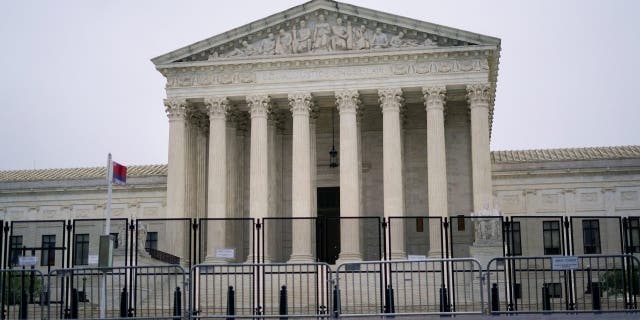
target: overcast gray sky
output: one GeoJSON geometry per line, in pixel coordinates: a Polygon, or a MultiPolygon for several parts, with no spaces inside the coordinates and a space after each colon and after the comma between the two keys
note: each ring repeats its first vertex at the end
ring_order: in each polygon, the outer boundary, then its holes
{"type": "MultiPolygon", "coordinates": [[[[0,138],[0,170],[92,166],[104,166],[108,151],[123,164],[154,164],[167,162],[168,124],[162,103],[165,81],[150,62],[151,58],[302,3],[290,0],[250,1],[116,1],[96,0],[60,1],[7,0],[0,2],[0,138]]],[[[526,1],[352,0],[351,4],[501,38],[502,45],[491,150],[624,145],[640,144],[640,109],[638,101],[640,66],[640,1],[526,1]]]]}

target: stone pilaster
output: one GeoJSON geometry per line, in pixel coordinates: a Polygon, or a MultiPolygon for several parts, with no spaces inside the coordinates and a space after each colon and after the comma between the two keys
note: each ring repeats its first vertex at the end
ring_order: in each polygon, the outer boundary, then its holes
{"type": "Polygon", "coordinates": [[[472,155],[472,176],[473,194],[474,212],[479,212],[484,209],[490,209],[493,207],[492,200],[492,187],[491,172],[489,118],[490,86],[488,83],[480,83],[467,86],[469,108],[470,108],[471,125],[472,155]]]}
{"type": "MultiPolygon", "coordinates": [[[[317,218],[317,167],[316,126],[318,115],[318,111],[317,106],[312,106],[310,114],[310,122],[309,127],[310,137],[310,156],[311,184],[310,188],[311,200],[311,217],[317,218]]],[[[312,254],[316,252],[316,224],[314,223],[311,227],[311,234],[310,236],[312,244],[311,250],[312,254]]]]}
{"type": "Polygon", "coordinates": [[[208,138],[209,130],[208,119],[209,118],[202,114],[197,119],[196,124],[197,128],[196,143],[196,182],[197,186],[196,195],[196,218],[207,218],[207,213],[206,209],[207,207],[207,181],[208,176],[207,172],[208,150],[208,138]]]}
{"type": "Polygon", "coordinates": [[[288,95],[293,120],[292,135],[292,216],[294,219],[292,222],[292,252],[290,261],[295,262],[309,262],[314,260],[311,243],[312,227],[311,197],[311,193],[308,187],[311,186],[311,169],[310,122],[309,118],[312,101],[312,97],[310,93],[293,93],[288,95]]]}
{"type": "Polygon", "coordinates": [[[361,198],[360,161],[359,136],[358,132],[357,113],[360,101],[357,90],[344,90],[335,92],[340,118],[340,167],[340,207],[341,223],[341,250],[339,257],[339,262],[354,261],[358,261],[362,259],[362,255],[360,245],[360,222],[356,219],[349,219],[360,217],[361,211],[361,198]]]}
{"type": "MultiPolygon", "coordinates": [[[[403,180],[403,161],[401,120],[400,113],[403,101],[402,90],[398,88],[387,88],[378,90],[379,100],[383,116],[383,173],[384,215],[387,219],[392,216],[401,217],[405,216],[405,210],[403,180]]],[[[406,259],[404,223],[403,219],[394,219],[391,232],[391,259],[406,259]]]]}
{"type": "MultiPolygon", "coordinates": [[[[249,207],[250,217],[254,219],[262,219],[268,216],[269,210],[269,183],[268,120],[268,116],[271,110],[271,98],[267,95],[255,95],[245,97],[248,105],[251,121],[250,152],[250,171],[249,186],[250,192],[249,207]]],[[[249,256],[249,261],[253,258],[249,256]]],[[[251,246],[255,245],[252,242],[251,246]]]]}
{"type": "MultiPolygon", "coordinates": [[[[227,147],[226,122],[228,107],[228,101],[226,97],[209,97],[204,100],[209,112],[209,138],[208,177],[207,202],[208,218],[221,219],[227,217],[227,147]]],[[[226,231],[225,224],[221,221],[212,220],[208,222],[207,229],[207,247],[206,262],[216,262],[220,260],[215,257],[215,250],[221,248],[226,248],[226,231]]]]}
{"type": "MultiPolygon", "coordinates": [[[[445,96],[446,90],[444,86],[436,86],[432,87],[426,87],[422,89],[424,97],[427,117],[427,174],[428,202],[429,216],[448,217],[446,158],[446,151],[444,127],[444,114],[445,96]]],[[[441,240],[441,224],[435,219],[430,219],[429,234],[430,246],[429,257],[440,257],[442,253],[441,240]]]]}
{"type": "MultiPolygon", "coordinates": [[[[238,195],[237,190],[238,181],[237,140],[237,110],[230,108],[227,116],[226,127],[226,136],[227,152],[226,156],[227,170],[227,205],[226,218],[238,218],[237,203],[237,199],[238,195]]],[[[226,241],[227,247],[236,249],[236,254],[238,251],[238,245],[237,236],[233,229],[236,223],[234,220],[230,220],[225,223],[226,235],[226,241]]]]}
{"type": "MultiPolygon", "coordinates": [[[[168,172],[167,173],[167,195],[166,218],[182,218],[186,217],[186,172],[187,152],[186,148],[187,142],[187,128],[186,119],[187,103],[185,99],[179,98],[170,98],[163,100],[169,120],[168,172]]],[[[169,232],[166,240],[165,251],[181,258],[188,256],[188,252],[185,252],[186,240],[180,233],[173,233],[169,232]]]]}

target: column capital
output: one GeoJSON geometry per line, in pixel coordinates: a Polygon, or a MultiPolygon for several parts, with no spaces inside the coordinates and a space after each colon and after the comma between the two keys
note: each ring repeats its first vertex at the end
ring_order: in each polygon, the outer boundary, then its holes
{"type": "Polygon", "coordinates": [[[427,110],[434,109],[444,110],[444,106],[446,99],[446,90],[445,86],[431,86],[429,87],[423,87],[422,89],[423,97],[424,95],[425,106],[427,110]]]}
{"type": "Polygon", "coordinates": [[[290,106],[290,110],[294,116],[299,115],[306,115],[308,116],[313,106],[313,98],[310,92],[297,92],[288,94],[288,98],[290,106]]]}
{"type": "Polygon", "coordinates": [[[399,112],[402,105],[404,101],[402,89],[398,88],[383,88],[378,90],[379,101],[382,112],[389,111],[394,111],[399,112]]]}
{"type": "Polygon", "coordinates": [[[489,102],[491,95],[491,87],[489,83],[477,83],[475,84],[471,84],[467,85],[467,95],[470,108],[477,107],[488,107],[489,102]]]}
{"type": "Polygon", "coordinates": [[[225,119],[226,117],[229,106],[229,102],[227,98],[223,96],[212,96],[210,97],[205,97],[204,102],[206,107],[210,118],[210,120],[217,119],[225,119]]]}
{"type": "Polygon", "coordinates": [[[267,117],[271,110],[271,99],[269,95],[263,94],[261,95],[251,95],[246,97],[246,101],[248,105],[251,118],[258,117],[267,117]]]}
{"type": "Polygon", "coordinates": [[[360,103],[359,94],[357,90],[340,90],[335,92],[336,101],[337,107],[340,113],[349,112],[355,113],[357,110],[360,103]]]}
{"type": "Polygon", "coordinates": [[[186,117],[188,103],[187,103],[186,99],[182,98],[164,98],[165,111],[170,121],[175,120],[184,120],[186,117]]]}

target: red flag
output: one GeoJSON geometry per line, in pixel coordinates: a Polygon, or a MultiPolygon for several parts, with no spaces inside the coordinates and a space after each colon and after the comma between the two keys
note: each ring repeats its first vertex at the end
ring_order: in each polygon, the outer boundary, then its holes
{"type": "Polygon", "coordinates": [[[113,178],[112,182],[116,184],[126,185],[126,181],[127,167],[120,164],[114,161],[113,162],[113,178]]]}

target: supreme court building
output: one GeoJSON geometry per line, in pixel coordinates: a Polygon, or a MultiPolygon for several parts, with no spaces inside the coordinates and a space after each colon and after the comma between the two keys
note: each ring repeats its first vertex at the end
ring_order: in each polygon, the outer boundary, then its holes
{"type": "MultiPolygon", "coordinates": [[[[169,124],[168,165],[130,167],[130,185],[114,190],[114,216],[124,219],[150,219],[136,227],[145,229],[146,238],[134,237],[149,249],[159,242],[164,252],[183,259],[199,246],[199,261],[275,261],[282,262],[379,260],[382,252],[390,259],[404,259],[411,255],[429,257],[503,254],[502,234],[489,221],[479,225],[478,220],[496,216],[525,215],[540,217],[537,224],[518,226],[519,251],[533,255],[555,253],[555,219],[562,216],[631,217],[640,216],[640,146],[489,152],[500,53],[500,39],[327,0],[315,0],[151,59],[158,71],[167,78],[165,106],[169,124]],[[209,226],[191,250],[190,226],[178,228],[173,224],[160,224],[151,219],[193,220],[209,226]],[[233,259],[223,257],[226,249],[233,249],[233,259]],[[448,228],[458,236],[445,240],[448,228]],[[389,229],[380,235],[380,221],[389,229]]],[[[0,210],[8,220],[102,218],[104,214],[104,168],[0,171],[0,210]]],[[[598,244],[600,252],[623,250],[599,236],[617,227],[598,219],[598,244]]],[[[593,232],[594,223],[588,226],[575,232],[593,232]]]]}

